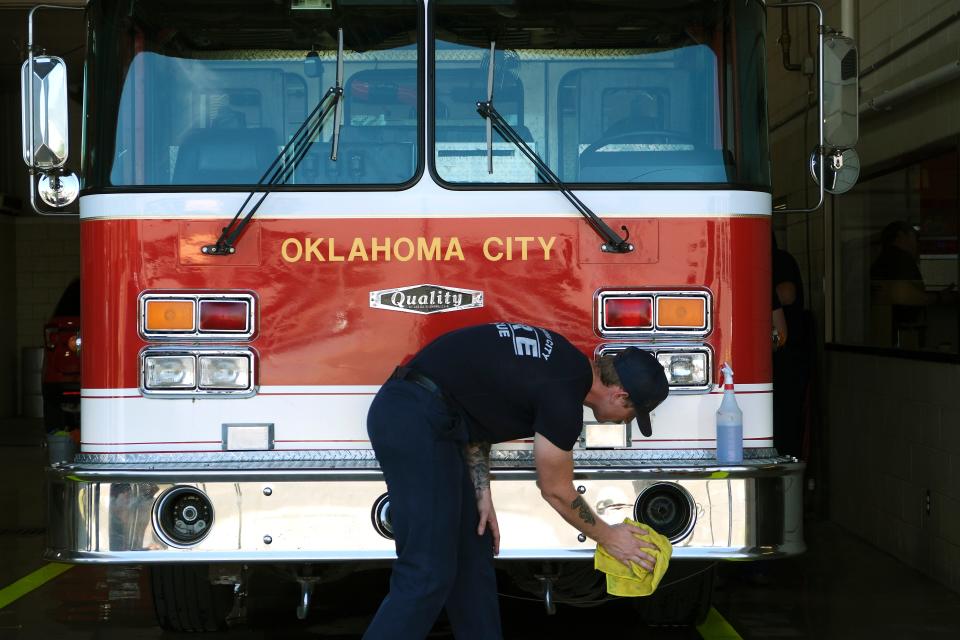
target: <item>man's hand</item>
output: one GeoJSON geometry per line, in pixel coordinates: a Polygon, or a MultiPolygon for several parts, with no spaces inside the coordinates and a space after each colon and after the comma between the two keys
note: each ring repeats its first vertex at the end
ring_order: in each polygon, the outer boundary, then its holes
{"type": "Polygon", "coordinates": [[[643,549],[657,549],[655,544],[636,538],[634,534],[645,535],[649,532],[642,528],[626,523],[620,524],[612,525],[599,541],[607,552],[616,559],[629,567],[629,562],[635,562],[649,571],[653,571],[655,564],[655,558],[643,549]]]}
{"type": "Polygon", "coordinates": [[[483,535],[488,525],[493,539],[493,552],[495,556],[499,555],[500,541],[500,533],[496,513],[493,505],[491,492],[489,486],[477,492],[477,505],[479,516],[479,525],[477,531],[478,535],[483,535]]]}
{"type": "Polygon", "coordinates": [[[597,517],[583,496],[573,488],[573,452],[561,449],[537,432],[534,438],[534,452],[538,478],[538,485],[545,500],[570,524],[603,546],[611,556],[628,566],[631,560],[652,571],[656,560],[643,549],[656,548],[654,544],[635,538],[633,534],[646,535],[645,529],[626,524],[609,525],[597,517]]]}
{"type": "Polygon", "coordinates": [[[490,485],[490,444],[482,442],[474,442],[466,444],[466,460],[475,490],[479,520],[477,535],[483,535],[488,525],[493,539],[493,555],[499,555],[500,535],[496,514],[493,506],[490,485]]]}

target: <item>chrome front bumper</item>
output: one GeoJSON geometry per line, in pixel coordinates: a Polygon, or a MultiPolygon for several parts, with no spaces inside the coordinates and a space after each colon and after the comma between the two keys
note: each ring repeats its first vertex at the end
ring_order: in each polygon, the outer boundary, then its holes
{"type": "MultiPolygon", "coordinates": [[[[72,563],[281,562],[384,560],[395,557],[393,541],[378,534],[373,522],[373,505],[387,490],[376,464],[296,462],[276,460],[245,463],[184,461],[142,464],[80,463],[49,468],[49,513],[46,559],[72,563]],[[215,514],[207,536],[195,546],[181,549],[167,544],[157,532],[153,505],[167,490],[177,486],[194,486],[209,497],[215,514]]],[[[603,467],[579,460],[574,484],[602,519],[613,524],[633,515],[635,502],[642,489],[657,482],[675,482],[687,491],[693,500],[696,519],[688,535],[673,546],[675,559],[747,559],[794,555],[805,551],[802,526],[803,464],[784,458],[755,459],[736,467],[718,467],[706,460],[620,459],[603,467]]],[[[591,559],[595,543],[578,539],[578,532],[563,521],[540,496],[529,460],[501,460],[494,465],[493,495],[501,528],[501,559],[591,559]]]]}

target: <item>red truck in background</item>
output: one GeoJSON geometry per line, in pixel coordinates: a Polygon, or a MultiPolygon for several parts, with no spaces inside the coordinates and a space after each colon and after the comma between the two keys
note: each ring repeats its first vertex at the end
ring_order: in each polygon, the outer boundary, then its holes
{"type": "Polygon", "coordinates": [[[47,432],[68,431],[75,440],[75,444],[79,445],[80,391],[81,385],[80,332],[80,307],[81,295],[79,279],[75,279],[66,288],[60,298],[49,321],[44,326],[44,350],[41,376],[44,424],[47,432]]]}

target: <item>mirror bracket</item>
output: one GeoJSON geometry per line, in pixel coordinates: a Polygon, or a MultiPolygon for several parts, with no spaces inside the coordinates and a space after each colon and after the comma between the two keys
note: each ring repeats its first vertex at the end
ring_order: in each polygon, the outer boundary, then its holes
{"type": "Polygon", "coordinates": [[[40,9],[86,10],[87,0],[80,6],[72,6],[52,4],[41,4],[33,6],[28,14],[27,35],[27,59],[24,70],[26,77],[24,113],[23,122],[24,130],[24,160],[28,167],[29,197],[31,207],[40,215],[75,215],[75,213],[59,212],[51,212],[39,207],[36,198],[38,189],[36,175],[40,174],[40,198],[53,207],[64,207],[76,200],[79,190],[79,181],[74,173],[65,172],[62,167],[67,157],[68,140],[64,139],[63,160],[42,168],[37,165],[35,131],[36,124],[34,87],[35,73],[35,57],[45,56],[45,49],[37,46],[34,41],[34,16],[40,9]]]}
{"type": "MultiPolygon", "coordinates": [[[[818,186],[818,200],[812,208],[778,209],[778,213],[808,213],[816,211],[823,205],[826,192],[839,193],[834,188],[825,188],[825,178],[830,179],[833,185],[836,177],[840,175],[845,163],[844,155],[848,158],[856,158],[856,154],[852,147],[836,147],[825,140],[824,57],[827,38],[842,38],[842,32],[826,25],[823,10],[819,3],[808,0],[767,3],[767,8],[787,10],[797,7],[814,8],[817,12],[818,55],[817,64],[818,88],[817,100],[818,104],[819,139],[812,152],[809,167],[818,186]]],[[[852,167],[848,167],[842,176],[849,177],[852,167]]],[[[859,160],[854,163],[857,176],[859,173],[859,160]]]]}

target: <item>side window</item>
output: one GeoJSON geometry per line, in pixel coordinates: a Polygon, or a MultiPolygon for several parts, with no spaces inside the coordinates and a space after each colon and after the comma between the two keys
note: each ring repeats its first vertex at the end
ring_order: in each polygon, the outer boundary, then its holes
{"type": "Polygon", "coordinates": [[[960,155],[955,145],[951,150],[920,154],[914,161],[867,175],[841,202],[838,216],[839,248],[836,290],[836,338],[838,343],[915,351],[931,351],[960,354],[960,308],[956,288],[960,276],[958,262],[960,247],[960,155]]]}

